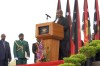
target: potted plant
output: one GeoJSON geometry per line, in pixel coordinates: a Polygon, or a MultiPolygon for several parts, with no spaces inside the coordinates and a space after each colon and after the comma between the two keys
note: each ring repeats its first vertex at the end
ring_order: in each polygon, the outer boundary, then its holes
{"type": "Polygon", "coordinates": [[[100,45],[100,40],[94,40],[87,45],[92,46],[96,47],[99,43],[100,45]]]}
{"type": "Polygon", "coordinates": [[[76,65],[77,66],[81,66],[80,62],[82,61],[78,58],[74,58],[68,57],[70,58],[64,58],[64,63],[72,63],[76,65]]]}
{"type": "Polygon", "coordinates": [[[96,47],[97,54],[99,51],[100,53],[100,45],[99,43],[96,47]]]}
{"type": "Polygon", "coordinates": [[[60,66],[77,66],[75,64],[71,63],[65,63],[63,64],[58,65],[60,66]]]}
{"type": "Polygon", "coordinates": [[[87,59],[86,61],[86,65],[84,66],[91,66],[93,61],[92,59],[95,57],[96,53],[96,48],[92,46],[86,46],[82,47],[79,51],[80,53],[85,55],[87,59]]]}
{"type": "Polygon", "coordinates": [[[79,51],[82,55],[83,54],[88,58],[95,57],[96,53],[96,48],[92,46],[86,46],[82,47],[79,51]]]}
{"type": "Polygon", "coordinates": [[[96,48],[96,52],[95,61],[100,61],[100,40],[92,40],[94,41],[90,42],[89,46],[94,46],[96,48]]]}
{"type": "Polygon", "coordinates": [[[72,58],[79,58],[80,60],[81,66],[85,66],[86,58],[86,56],[82,54],[78,54],[70,56],[72,58]]]}
{"type": "Polygon", "coordinates": [[[95,61],[100,61],[100,45],[99,43],[96,47],[96,51],[97,51],[95,58],[95,61]]]}

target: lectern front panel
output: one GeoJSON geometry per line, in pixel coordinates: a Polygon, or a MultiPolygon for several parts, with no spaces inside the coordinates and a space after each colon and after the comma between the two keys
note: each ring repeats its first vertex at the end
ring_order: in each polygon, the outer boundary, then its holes
{"type": "Polygon", "coordinates": [[[45,34],[49,34],[49,25],[45,26],[43,26],[39,27],[39,35],[45,34]]]}

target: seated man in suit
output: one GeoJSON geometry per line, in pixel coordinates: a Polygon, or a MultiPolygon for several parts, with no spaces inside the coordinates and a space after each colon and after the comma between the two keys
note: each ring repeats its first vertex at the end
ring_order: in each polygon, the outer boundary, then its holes
{"type": "Polygon", "coordinates": [[[4,34],[1,35],[0,46],[0,66],[8,66],[8,62],[12,61],[11,60],[11,55],[9,43],[6,41],[5,42],[6,35],[4,34]]]}

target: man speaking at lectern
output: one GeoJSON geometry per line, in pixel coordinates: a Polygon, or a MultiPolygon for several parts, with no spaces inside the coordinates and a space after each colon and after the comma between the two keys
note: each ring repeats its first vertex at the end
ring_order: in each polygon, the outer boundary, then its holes
{"type": "Polygon", "coordinates": [[[69,41],[70,38],[69,37],[70,35],[68,29],[69,31],[69,24],[66,18],[63,17],[63,14],[62,10],[57,10],[56,16],[58,21],[56,22],[59,24],[63,26],[64,28],[64,39],[60,41],[60,45],[59,54],[59,60],[61,60],[65,57],[68,57],[70,53],[70,47],[69,43],[70,39],[69,41]]]}

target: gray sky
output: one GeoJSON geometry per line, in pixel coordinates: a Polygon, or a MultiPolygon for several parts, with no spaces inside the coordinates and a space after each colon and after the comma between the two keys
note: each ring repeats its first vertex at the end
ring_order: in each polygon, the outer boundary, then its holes
{"type": "MultiPolygon", "coordinates": [[[[13,51],[13,45],[14,40],[17,40],[18,38],[18,34],[20,33],[24,33],[25,35],[25,41],[26,39],[29,43],[31,55],[31,57],[28,61],[28,63],[33,63],[34,55],[32,53],[32,49],[31,51],[32,46],[32,42],[33,44],[36,40],[35,39],[35,25],[39,23],[47,22],[45,14],[47,14],[45,13],[49,14],[52,18],[47,21],[50,22],[54,21],[56,12],[57,5],[57,1],[59,0],[0,0],[0,34],[5,33],[7,35],[7,39],[6,39],[10,44],[11,48],[11,52],[12,50],[13,51]]],[[[88,6],[90,15],[91,23],[91,27],[93,24],[94,8],[94,1],[96,0],[88,0],[88,4],[90,6],[88,6]]],[[[82,22],[83,6],[83,1],[85,0],[78,0],[79,2],[80,19],[81,24],[82,22]]],[[[65,16],[65,14],[66,4],[67,0],[61,0],[61,3],[62,9],[64,13],[65,16]]],[[[72,17],[73,13],[74,0],[70,0],[71,15],[72,17]]],[[[91,31],[93,32],[92,26],[91,28],[92,29],[91,31]]],[[[99,2],[100,5],[100,0],[98,0],[99,2]]],[[[13,53],[14,52],[12,52],[12,57],[13,55],[13,53]]],[[[83,36],[82,34],[82,38],[83,40],[83,36]]],[[[100,10],[100,7],[99,8],[100,10]]]]}

